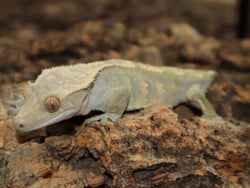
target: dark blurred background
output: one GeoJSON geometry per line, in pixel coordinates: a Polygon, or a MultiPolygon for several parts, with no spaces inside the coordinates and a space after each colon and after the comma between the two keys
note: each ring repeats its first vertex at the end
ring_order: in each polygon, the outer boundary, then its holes
{"type": "MultiPolygon", "coordinates": [[[[42,69],[53,66],[75,63],[74,59],[85,62],[114,58],[128,59],[158,65],[169,65],[185,67],[204,68],[217,70],[226,70],[243,72],[250,70],[249,41],[238,42],[239,40],[249,37],[249,0],[147,0],[76,0],[72,1],[66,0],[0,0],[0,83],[12,82],[17,83],[28,80],[34,80],[42,69]],[[186,65],[190,61],[193,65],[186,65]]],[[[242,80],[241,76],[236,80],[242,80]]]]}
{"type": "Polygon", "coordinates": [[[30,0],[0,0],[0,10],[1,14],[0,19],[0,36],[10,35],[17,36],[24,34],[24,30],[29,31],[31,36],[33,32],[45,32],[53,30],[64,30],[77,23],[88,20],[103,19],[107,21],[122,21],[127,27],[140,28],[144,28],[153,27],[158,29],[164,31],[169,23],[178,22],[185,22],[190,24],[200,32],[205,35],[210,35],[227,40],[231,40],[235,38],[249,36],[249,7],[249,0],[180,0],[176,1],[170,0],[85,0],[76,0],[72,1],[64,0],[38,0],[34,1],[30,0]]]}

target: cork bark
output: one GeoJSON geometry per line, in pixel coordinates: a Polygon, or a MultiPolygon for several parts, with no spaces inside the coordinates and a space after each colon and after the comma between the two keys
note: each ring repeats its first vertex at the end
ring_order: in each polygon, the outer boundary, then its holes
{"type": "MultiPolygon", "coordinates": [[[[34,131],[23,135],[16,135],[11,125],[11,119],[4,110],[5,108],[1,105],[1,116],[0,127],[2,131],[0,159],[1,163],[0,174],[0,187],[59,187],[63,186],[70,187],[231,187],[247,187],[249,183],[249,124],[243,124],[233,127],[226,125],[220,125],[197,116],[193,116],[193,112],[186,106],[181,105],[173,111],[163,106],[153,106],[137,112],[125,114],[118,124],[109,121],[105,127],[96,122],[86,125],[80,123],[81,118],[71,120],[49,127],[47,131],[43,130],[34,131]]],[[[2,88],[2,91],[10,92],[10,89],[2,88]]],[[[16,92],[19,86],[14,86],[16,92]]]]}

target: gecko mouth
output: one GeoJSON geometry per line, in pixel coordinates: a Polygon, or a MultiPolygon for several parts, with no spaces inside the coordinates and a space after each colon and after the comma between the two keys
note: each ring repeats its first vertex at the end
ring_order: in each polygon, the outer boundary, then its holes
{"type": "Polygon", "coordinates": [[[45,127],[49,125],[54,124],[62,120],[62,119],[65,120],[63,119],[68,119],[75,115],[75,109],[70,109],[68,110],[67,110],[55,117],[49,120],[38,125],[31,128],[25,129],[25,125],[21,123],[22,124],[19,124],[20,131],[27,132],[25,131],[30,131],[42,128],[43,127],[45,127]]]}

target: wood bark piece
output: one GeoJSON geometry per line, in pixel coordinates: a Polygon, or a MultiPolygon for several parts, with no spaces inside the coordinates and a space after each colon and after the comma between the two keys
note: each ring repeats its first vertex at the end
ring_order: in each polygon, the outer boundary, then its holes
{"type": "Polygon", "coordinates": [[[14,147],[1,151],[0,187],[58,187],[62,186],[69,187],[96,187],[100,186],[109,187],[154,187],[158,186],[169,187],[222,187],[235,186],[248,187],[249,183],[249,126],[241,129],[223,125],[217,125],[212,122],[196,117],[193,121],[179,120],[177,114],[162,106],[153,106],[134,114],[126,114],[119,124],[109,122],[106,126],[102,126],[98,122],[78,127],[73,135],[63,135],[47,137],[44,142],[26,141],[14,147]]]}

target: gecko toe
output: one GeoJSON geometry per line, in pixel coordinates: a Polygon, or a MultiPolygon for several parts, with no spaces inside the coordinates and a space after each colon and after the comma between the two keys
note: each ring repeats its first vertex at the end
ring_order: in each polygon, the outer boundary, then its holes
{"type": "Polygon", "coordinates": [[[15,95],[14,98],[14,100],[7,99],[5,100],[4,101],[5,104],[8,104],[14,107],[15,108],[10,110],[9,109],[8,114],[14,115],[18,114],[18,113],[20,109],[23,105],[25,101],[24,97],[21,95],[15,95]]]}
{"type": "Polygon", "coordinates": [[[210,116],[203,115],[202,118],[204,118],[208,120],[210,120],[216,123],[217,124],[221,125],[225,125],[237,128],[239,128],[239,126],[235,125],[227,120],[223,119],[222,117],[218,115],[210,116]]]}
{"type": "Polygon", "coordinates": [[[101,125],[106,125],[109,118],[112,122],[113,122],[117,123],[120,116],[120,115],[112,113],[107,113],[103,114],[90,118],[86,120],[85,121],[86,124],[88,124],[94,121],[100,121],[101,125]]]}
{"type": "Polygon", "coordinates": [[[89,124],[94,121],[99,121],[100,119],[98,116],[96,117],[94,117],[86,119],[85,122],[87,124],[89,124]]]}

